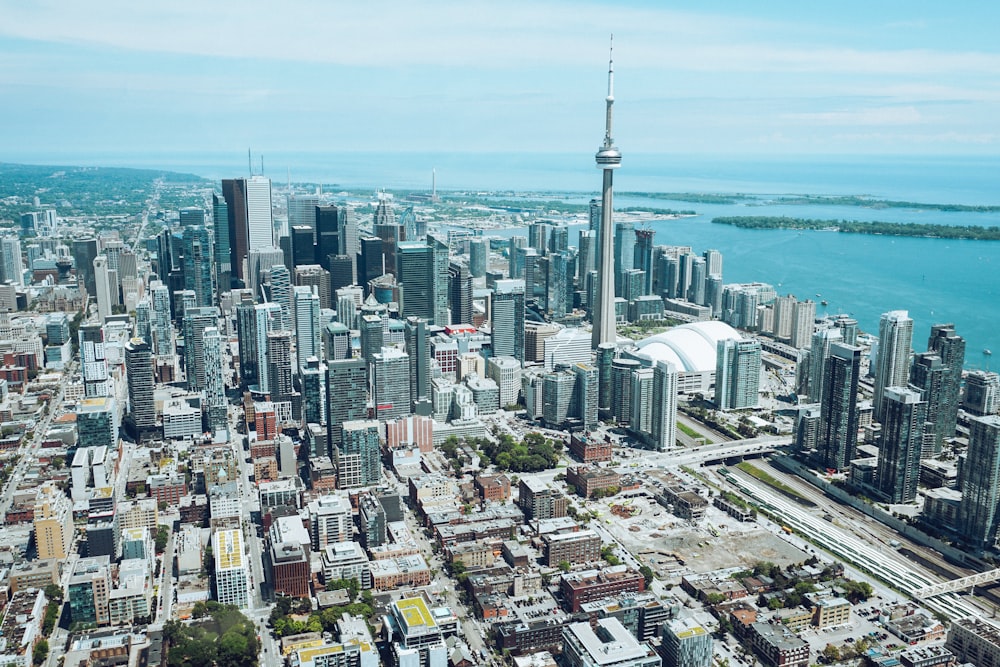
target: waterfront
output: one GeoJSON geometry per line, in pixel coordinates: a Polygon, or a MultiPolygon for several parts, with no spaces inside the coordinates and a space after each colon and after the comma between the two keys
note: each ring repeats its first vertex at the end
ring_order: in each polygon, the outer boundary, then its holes
{"type": "MultiPolygon", "coordinates": [[[[921,350],[931,323],[952,320],[968,342],[967,368],[984,368],[990,360],[982,354],[984,349],[999,350],[1000,242],[875,236],[814,231],[741,229],[709,222],[716,216],[769,215],[810,218],[991,226],[1000,225],[1000,212],[968,212],[814,204],[780,204],[779,194],[869,195],[880,199],[940,204],[1000,205],[994,184],[1000,181],[1000,158],[808,158],[760,159],[690,158],[630,154],[615,179],[618,192],[754,193],[758,198],[748,203],[709,204],[618,194],[615,207],[635,206],[697,211],[698,217],[653,222],[657,244],[691,245],[698,253],[713,247],[724,253],[724,277],[727,282],[769,281],[779,292],[828,302],[827,312],[850,312],[867,332],[876,332],[880,313],[895,309],[907,309],[915,321],[915,348],[921,350]]],[[[430,168],[437,167],[439,189],[545,193],[539,197],[586,204],[597,193],[600,177],[587,154],[409,154],[362,153],[333,156],[298,152],[269,158],[276,191],[281,189],[288,163],[292,180],[334,183],[351,188],[430,189],[430,168]]],[[[131,155],[118,153],[93,156],[47,156],[48,162],[156,167],[191,172],[213,179],[244,174],[248,164],[237,154],[187,154],[131,155]]],[[[488,230],[487,235],[527,234],[525,229],[488,230]]]]}

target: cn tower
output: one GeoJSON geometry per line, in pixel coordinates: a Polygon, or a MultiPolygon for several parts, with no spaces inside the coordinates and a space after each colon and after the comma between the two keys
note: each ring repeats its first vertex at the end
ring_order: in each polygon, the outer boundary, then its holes
{"type": "Polygon", "coordinates": [[[592,318],[592,348],[597,349],[599,345],[606,343],[613,344],[617,342],[614,297],[614,265],[613,252],[614,234],[612,212],[613,186],[613,171],[619,167],[621,162],[621,154],[613,142],[612,133],[613,97],[613,35],[608,75],[608,93],[606,99],[606,130],[603,144],[595,155],[596,167],[603,170],[603,183],[601,221],[599,233],[598,295],[592,318]]]}

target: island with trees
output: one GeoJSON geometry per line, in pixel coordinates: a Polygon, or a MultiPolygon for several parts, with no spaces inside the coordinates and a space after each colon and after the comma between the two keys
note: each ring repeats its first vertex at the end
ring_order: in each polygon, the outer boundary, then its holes
{"type": "Polygon", "coordinates": [[[859,221],[811,219],[780,216],[724,216],[713,218],[712,222],[716,224],[724,224],[745,229],[789,229],[834,231],[848,233],[909,237],[975,240],[1000,240],[1000,227],[994,226],[989,227],[972,225],[959,226],[918,223],[869,222],[859,221]]]}

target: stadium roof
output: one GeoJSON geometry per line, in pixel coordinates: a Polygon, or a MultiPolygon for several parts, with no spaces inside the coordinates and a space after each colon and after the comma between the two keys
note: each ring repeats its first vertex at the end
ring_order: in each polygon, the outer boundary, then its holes
{"type": "Polygon", "coordinates": [[[722,340],[740,340],[744,337],[729,325],[719,321],[707,321],[681,325],[637,342],[637,349],[631,352],[634,357],[647,359],[654,364],[661,360],[673,363],[680,372],[706,372],[715,370],[717,343],[722,340]]]}

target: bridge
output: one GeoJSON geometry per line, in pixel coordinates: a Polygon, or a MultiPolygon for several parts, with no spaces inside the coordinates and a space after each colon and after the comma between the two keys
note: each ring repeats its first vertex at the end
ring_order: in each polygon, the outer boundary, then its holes
{"type": "Polygon", "coordinates": [[[912,595],[919,599],[925,599],[944,594],[958,591],[970,588],[976,585],[988,583],[995,581],[1000,580],[1000,568],[949,581],[915,590],[912,595]]]}
{"type": "Polygon", "coordinates": [[[669,466],[694,465],[740,457],[761,455],[773,452],[776,447],[787,445],[791,442],[790,436],[767,436],[755,438],[693,447],[675,449],[665,452],[646,453],[643,458],[650,463],[669,466]]]}

